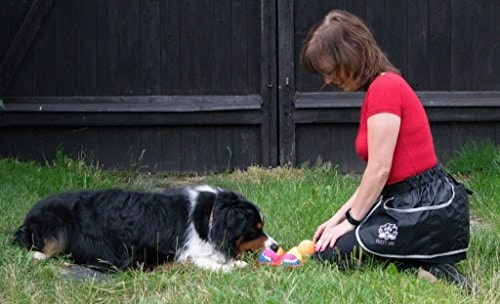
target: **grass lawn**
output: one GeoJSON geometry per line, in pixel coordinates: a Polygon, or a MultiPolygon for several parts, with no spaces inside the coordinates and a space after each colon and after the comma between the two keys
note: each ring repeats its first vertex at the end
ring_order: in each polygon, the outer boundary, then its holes
{"type": "Polygon", "coordinates": [[[39,262],[32,259],[28,252],[11,244],[12,235],[34,203],[46,195],[67,190],[121,187],[132,189],[153,190],[183,183],[207,183],[238,191],[259,205],[266,217],[266,230],[287,249],[298,244],[301,240],[311,238],[317,226],[329,217],[351,194],[359,181],[359,176],[342,175],[329,166],[302,169],[280,168],[271,169],[253,168],[228,174],[197,176],[151,175],[131,172],[107,172],[61,156],[52,164],[44,166],[0,158],[0,303],[280,303],[500,303],[500,149],[490,144],[478,146],[471,145],[450,161],[445,167],[474,191],[471,201],[473,223],[469,258],[458,267],[479,285],[481,291],[468,295],[454,286],[441,281],[434,283],[416,278],[415,273],[399,272],[393,267],[371,266],[362,270],[343,272],[334,267],[309,261],[302,267],[292,269],[258,266],[255,254],[247,254],[243,257],[251,266],[228,273],[213,273],[197,269],[189,265],[161,268],[151,272],[128,271],[110,276],[105,280],[74,281],[61,278],[61,270],[69,260],[61,258],[39,262]]]}

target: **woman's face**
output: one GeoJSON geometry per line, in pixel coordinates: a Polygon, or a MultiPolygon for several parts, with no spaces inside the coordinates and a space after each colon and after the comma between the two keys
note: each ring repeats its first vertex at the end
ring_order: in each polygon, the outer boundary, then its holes
{"type": "Polygon", "coordinates": [[[356,83],[348,73],[346,73],[344,68],[340,67],[340,68],[334,67],[336,68],[330,68],[330,70],[325,69],[324,71],[329,71],[321,73],[323,77],[325,85],[332,85],[337,87],[345,91],[350,92],[357,91],[358,87],[356,83]]]}

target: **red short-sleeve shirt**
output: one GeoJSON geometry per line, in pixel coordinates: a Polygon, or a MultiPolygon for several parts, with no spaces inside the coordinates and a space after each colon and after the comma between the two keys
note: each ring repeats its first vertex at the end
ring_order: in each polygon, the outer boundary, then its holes
{"type": "Polygon", "coordinates": [[[437,164],[437,158],[435,153],[431,131],[427,116],[421,102],[415,93],[405,80],[400,75],[393,73],[385,73],[374,80],[371,84],[368,89],[361,108],[359,128],[355,144],[356,150],[358,154],[364,161],[368,161],[367,119],[374,114],[383,113],[391,113],[400,117],[401,121],[399,133],[394,153],[391,171],[386,185],[392,184],[407,179],[433,167],[437,164]]]}

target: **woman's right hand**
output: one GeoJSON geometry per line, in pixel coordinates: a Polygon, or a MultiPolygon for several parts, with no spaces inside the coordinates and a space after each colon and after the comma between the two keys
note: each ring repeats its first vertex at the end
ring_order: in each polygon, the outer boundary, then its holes
{"type": "Polygon", "coordinates": [[[318,227],[313,237],[313,242],[315,242],[316,243],[319,239],[324,231],[328,228],[331,228],[339,224],[342,220],[338,214],[339,213],[337,213],[318,227]]]}

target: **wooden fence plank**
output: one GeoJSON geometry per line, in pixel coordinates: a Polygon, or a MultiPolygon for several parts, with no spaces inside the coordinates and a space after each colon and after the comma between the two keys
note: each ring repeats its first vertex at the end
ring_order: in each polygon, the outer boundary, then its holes
{"type": "Polygon", "coordinates": [[[140,16],[141,12],[140,5],[140,0],[120,0],[118,3],[119,8],[118,15],[118,51],[117,55],[118,65],[118,71],[115,82],[117,83],[118,95],[130,96],[139,94],[141,85],[141,57],[140,53],[141,49],[140,28],[141,30],[140,16]]]}
{"type": "Polygon", "coordinates": [[[408,3],[408,31],[407,35],[408,43],[408,47],[407,51],[408,55],[408,61],[407,78],[408,82],[412,84],[413,89],[418,90],[429,90],[429,79],[428,46],[428,34],[427,30],[428,24],[428,7],[426,1],[410,0],[408,3]]]}
{"type": "Polygon", "coordinates": [[[32,5],[27,15],[15,37],[3,58],[0,64],[0,96],[3,96],[9,85],[16,73],[18,68],[32,43],[37,35],[40,28],[48,14],[53,4],[54,0],[34,0],[32,5]]]}
{"type": "Polygon", "coordinates": [[[118,75],[116,73],[120,71],[118,58],[119,50],[119,29],[117,21],[119,17],[118,6],[118,0],[108,0],[106,1],[97,1],[97,51],[97,94],[102,96],[111,95],[120,95],[120,84],[117,80],[118,75]]]}
{"type": "Polygon", "coordinates": [[[495,28],[495,15],[494,2],[499,3],[492,0],[479,1],[469,0],[452,2],[451,38],[452,40],[452,64],[451,68],[452,82],[452,90],[460,89],[463,90],[483,90],[490,89],[498,83],[498,70],[494,70],[495,54],[495,47],[491,47],[493,42],[498,39],[498,28],[495,28]]]}
{"type": "Polygon", "coordinates": [[[159,64],[161,60],[161,31],[159,26],[161,23],[161,16],[160,1],[154,0],[141,0],[140,5],[140,36],[141,38],[139,46],[140,50],[140,80],[139,95],[161,95],[161,65],[159,64]]]}
{"type": "Polygon", "coordinates": [[[33,96],[53,96],[57,94],[58,87],[57,78],[57,70],[58,60],[55,48],[57,38],[55,29],[57,26],[57,16],[54,10],[48,15],[39,33],[33,43],[32,47],[34,55],[34,65],[32,71],[27,72],[28,76],[31,72],[33,79],[33,96]]]}
{"type": "Polygon", "coordinates": [[[19,111],[50,112],[131,112],[135,111],[140,112],[197,112],[228,111],[261,110],[263,101],[260,95],[243,95],[239,96],[106,96],[89,97],[79,96],[60,97],[56,96],[42,97],[15,97],[6,99],[8,102],[5,106],[5,112],[19,111]]]}
{"type": "Polygon", "coordinates": [[[222,1],[215,1],[214,8],[214,23],[213,40],[214,60],[214,64],[212,73],[213,83],[212,82],[213,88],[212,89],[215,94],[227,94],[232,92],[229,74],[231,76],[232,68],[232,63],[230,59],[232,55],[232,50],[229,39],[231,36],[232,28],[231,19],[227,16],[231,16],[232,8],[231,4],[233,0],[224,0],[222,1]]]}
{"type": "Polygon", "coordinates": [[[211,78],[211,72],[213,69],[214,58],[213,50],[210,39],[212,38],[213,30],[213,11],[209,0],[202,0],[198,1],[187,1],[182,3],[180,26],[178,29],[180,32],[180,84],[180,91],[190,95],[195,95],[210,94],[209,90],[211,81],[207,80],[211,78]],[[200,28],[206,29],[200,32],[200,28]],[[192,26],[194,22],[197,26],[192,26]],[[204,12],[202,15],[198,12],[204,12]]]}
{"type": "Polygon", "coordinates": [[[451,90],[451,45],[450,26],[451,20],[451,2],[447,1],[428,1],[429,10],[428,47],[429,77],[429,89],[440,90],[451,90]]]}
{"type": "Polygon", "coordinates": [[[81,1],[75,0],[69,0],[65,1],[56,2],[54,9],[55,19],[55,44],[52,46],[48,46],[55,49],[55,72],[54,79],[57,84],[55,95],[61,96],[70,96],[76,94],[76,77],[78,73],[75,73],[77,60],[76,53],[76,10],[68,10],[67,6],[75,7],[81,1]]]}
{"type": "Polygon", "coordinates": [[[412,46],[408,44],[412,34],[409,30],[409,24],[408,20],[410,14],[408,6],[408,1],[392,0],[387,0],[386,11],[386,33],[387,49],[382,49],[388,56],[390,61],[400,70],[403,75],[407,75],[409,67],[415,65],[415,62],[408,62],[410,55],[410,50],[412,46]]]}
{"type": "Polygon", "coordinates": [[[247,27],[247,14],[246,3],[249,1],[233,1],[231,4],[231,27],[232,29],[230,38],[231,56],[229,59],[232,67],[231,72],[231,79],[229,83],[231,84],[231,92],[243,92],[248,93],[247,81],[248,77],[248,33],[249,29],[247,27]]]}
{"type": "Polygon", "coordinates": [[[98,65],[97,60],[97,39],[98,35],[97,22],[97,6],[96,1],[76,1],[75,7],[76,39],[76,89],[74,95],[79,96],[97,96],[97,69],[98,65]]]}

